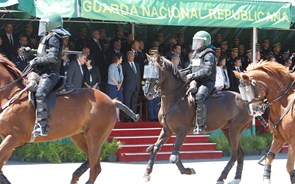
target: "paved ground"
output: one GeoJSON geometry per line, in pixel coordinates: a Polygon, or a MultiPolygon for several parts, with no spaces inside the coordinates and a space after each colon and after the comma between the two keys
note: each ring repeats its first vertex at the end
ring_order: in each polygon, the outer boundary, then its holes
{"type": "MultiPolygon", "coordinates": [[[[193,168],[197,171],[195,175],[181,175],[178,171],[177,167],[171,163],[162,161],[155,164],[151,179],[151,181],[145,184],[161,184],[165,183],[174,184],[187,184],[191,183],[206,184],[214,184],[223,169],[229,158],[225,156],[224,158],[212,160],[194,160],[184,161],[184,166],[193,168]]],[[[10,162],[4,167],[3,171],[10,180],[12,184],[69,184],[70,182],[72,172],[81,164],[76,163],[58,164],[34,164],[10,162]]],[[[102,172],[95,183],[102,184],[139,184],[143,183],[142,177],[145,171],[146,163],[114,163],[102,162],[102,172]]],[[[246,156],[246,160],[244,164],[244,170],[241,184],[258,184],[262,183],[263,167],[257,164],[260,156],[246,156]]],[[[272,171],[272,184],[289,184],[289,175],[288,175],[285,168],[287,155],[285,154],[279,154],[273,164],[272,171]]],[[[233,179],[235,172],[235,165],[226,182],[227,183],[233,179]]],[[[81,177],[80,182],[81,184],[86,182],[88,177],[88,173],[81,177]]]]}

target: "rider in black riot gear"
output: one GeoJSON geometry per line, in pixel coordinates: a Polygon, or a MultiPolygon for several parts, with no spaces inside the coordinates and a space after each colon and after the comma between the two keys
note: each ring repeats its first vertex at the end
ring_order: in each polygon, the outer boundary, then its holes
{"type": "Polygon", "coordinates": [[[35,136],[47,136],[47,134],[49,127],[47,123],[48,115],[48,110],[46,102],[46,97],[49,93],[55,86],[58,82],[60,78],[59,72],[61,63],[61,56],[63,45],[63,38],[71,36],[69,32],[63,28],[63,22],[62,17],[56,14],[52,14],[40,20],[39,29],[39,35],[43,36],[37,50],[37,57],[30,61],[30,66],[34,68],[34,71],[40,75],[40,81],[35,94],[36,100],[36,123],[34,129],[32,133],[35,136]]]}
{"type": "Polygon", "coordinates": [[[197,87],[199,88],[195,89],[196,93],[191,92],[193,92],[192,85],[189,90],[195,98],[196,106],[196,126],[193,133],[204,133],[205,126],[205,122],[207,115],[207,108],[204,102],[205,100],[210,94],[214,88],[216,75],[216,70],[215,51],[212,49],[214,48],[211,44],[211,37],[209,33],[205,31],[199,31],[194,35],[193,40],[192,47],[193,51],[190,68],[191,73],[187,74],[186,77],[189,81],[195,81],[197,87]]]}

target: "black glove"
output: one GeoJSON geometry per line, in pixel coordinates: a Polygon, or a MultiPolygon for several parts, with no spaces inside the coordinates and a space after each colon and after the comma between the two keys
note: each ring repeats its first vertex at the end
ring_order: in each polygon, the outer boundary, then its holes
{"type": "Polygon", "coordinates": [[[187,80],[191,81],[192,80],[194,75],[193,74],[189,74],[187,75],[186,76],[187,80]]]}
{"type": "Polygon", "coordinates": [[[36,57],[30,61],[29,64],[31,67],[36,67],[37,63],[38,65],[38,60],[41,58],[38,57],[36,57]]]}

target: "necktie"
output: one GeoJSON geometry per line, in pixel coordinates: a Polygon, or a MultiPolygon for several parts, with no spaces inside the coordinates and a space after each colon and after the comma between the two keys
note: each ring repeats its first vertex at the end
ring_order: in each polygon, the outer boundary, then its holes
{"type": "Polygon", "coordinates": [[[13,45],[13,40],[12,35],[9,35],[9,40],[11,45],[13,45]]]}
{"type": "Polygon", "coordinates": [[[131,66],[135,74],[137,73],[136,70],[136,69],[133,62],[132,61],[131,66]]]}
{"type": "Polygon", "coordinates": [[[96,41],[96,42],[100,50],[101,50],[101,46],[99,42],[99,40],[96,41]]]}

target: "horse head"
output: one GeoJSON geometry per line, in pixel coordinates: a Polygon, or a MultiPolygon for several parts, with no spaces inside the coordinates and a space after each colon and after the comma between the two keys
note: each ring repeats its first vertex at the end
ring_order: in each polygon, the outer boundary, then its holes
{"type": "Polygon", "coordinates": [[[256,64],[252,64],[248,66],[247,71],[240,73],[234,71],[235,76],[240,79],[239,91],[240,91],[242,98],[245,102],[247,106],[249,114],[253,116],[259,116],[263,114],[265,110],[269,105],[283,97],[291,88],[294,82],[294,78],[284,66],[278,63],[264,61],[256,64]]]}
{"type": "Polygon", "coordinates": [[[160,93],[170,92],[173,91],[181,86],[182,86],[183,82],[180,78],[179,75],[180,75],[178,70],[170,61],[163,57],[157,56],[151,56],[147,54],[148,63],[149,64],[145,66],[144,70],[144,74],[143,78],[145,79],[145,84],[143,87],[144,95],[150,100],[160,95],[160,93]],[[175,79],[177,80],[172,80],[175,79]]]}
{"type": "Polygon", "coordinates": [[[160,95],[160,92],[159,85],[157,85],[159,82],[159,67],[157,63],[157,57],[149,56],[151,55],[145,54],[147,55],[148,65],[145,65],[144,68],[144,72],[143,77],[145,80],[145,84],[143,87],[143,91],[146,98],[150,100],[160,95]]]}

